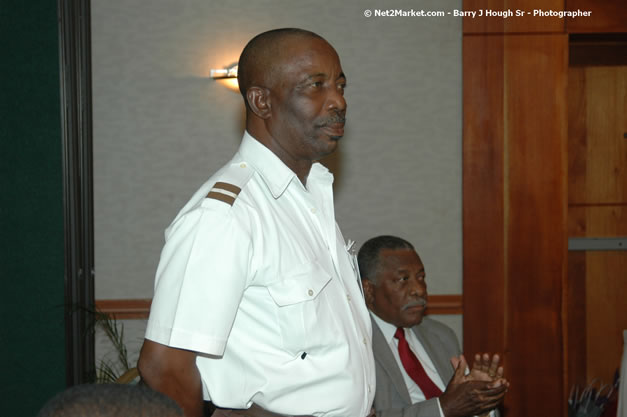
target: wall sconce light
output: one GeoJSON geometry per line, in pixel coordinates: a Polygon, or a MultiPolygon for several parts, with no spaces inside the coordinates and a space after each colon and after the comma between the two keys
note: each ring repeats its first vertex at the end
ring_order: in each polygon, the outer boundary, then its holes
{"type": "Polygon", "coordinates": [[[223,69],[211,69],[210,74],[211,78],[219,82],[224,85],[228,88],[234,91],[239,92],[239,88],[237,80],[237,74],[238,64],[234,63],[229,66],[223,69]]]}
{"type": "Polygon", "coordinates": [[[212,79],[238,78],[237,77],[237,71],[238,67],[237,63],[233,63],[235,64],[232,64],[226,68],[222,69],[211,69],[210,74],[212,79]]]}

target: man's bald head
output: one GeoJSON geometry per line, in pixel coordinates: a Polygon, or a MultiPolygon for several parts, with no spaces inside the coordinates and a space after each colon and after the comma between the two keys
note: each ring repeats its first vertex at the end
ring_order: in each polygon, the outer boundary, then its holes
{"type": "Polygon", "coordinates": [[[324,40],[321,36],[306,30],[294,28],[284,28],[268,31],[260,34],[251,39],[245,47],[240,57],[238,64],[238,80],[239,88],[247,107],[249,107],[248,101],[246,95],[249,88],[253,86],[270,87],[275,81],[275,77],[280,66],[277,61],[280,61],[283,48],[286,41],[301,38],[316,38],[324,40]]]}

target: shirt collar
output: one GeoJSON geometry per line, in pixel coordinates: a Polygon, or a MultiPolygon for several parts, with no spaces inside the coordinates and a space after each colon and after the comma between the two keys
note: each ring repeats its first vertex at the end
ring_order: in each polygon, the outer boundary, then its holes
{"type": "MultiPolygon", "coordinates": [[[[239,152],[243,159],[254,167],[268,187],[275,199],[280,197],[285,191],[291,182],[295,180],[302,186],[295,173],[275,154],[268,148],[245,131],[243,137],[239,152]]],[[[319,163],[314,163],[311,168],[307,181],[321,181],[333,183],[333,176],[326,167],[319,163]]]]}
{"type": "Polygon", "coordinates": [[[394,325],[385,321],[372,312],[370,312],[372,317],[379,328],[388,344],[393,343],[394,335],[396,331],[397,327],[394,325]]]}

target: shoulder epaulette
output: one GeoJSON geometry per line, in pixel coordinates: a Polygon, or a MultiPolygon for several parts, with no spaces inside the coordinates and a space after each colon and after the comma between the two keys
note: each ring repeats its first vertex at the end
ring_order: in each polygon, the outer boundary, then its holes
{"type": "Polygon", "coordinates": [[[217,182],[210,191],[207,195],[207,198],[212,198],[223,202],[228,204],[232,206],[240,192],[241,188],[235,185],[223,182],[217,182]]]}
{"type": "Polygon", "coordinates": [[[207,195],[206,198],[218,200],[232,206],[240,193],[242,189],[251,177],[254,172],[246,163],[243,162],[231,165],[219,176],[219,180],[215,183],[207,195]]]}

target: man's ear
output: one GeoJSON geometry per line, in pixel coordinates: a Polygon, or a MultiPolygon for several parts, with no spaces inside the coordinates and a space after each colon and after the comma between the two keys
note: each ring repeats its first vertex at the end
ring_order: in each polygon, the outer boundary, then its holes
{"type": "Polygon", "coordinates": [[[270,93],[268,89],[260,87],[253,86],[248,89],[246,93],[248,104],[253,113],[262,119],[266,119],[270,117],[271,112],[271,108],[269,95],[270,93]]]}
{"type": "Polygon", "coordinates": [[[371,310],[374,302],[374,285],[370,280],[363,278],[362,281],[362,285],[364,292],[364,296],[367,307],[371,310]]]}

